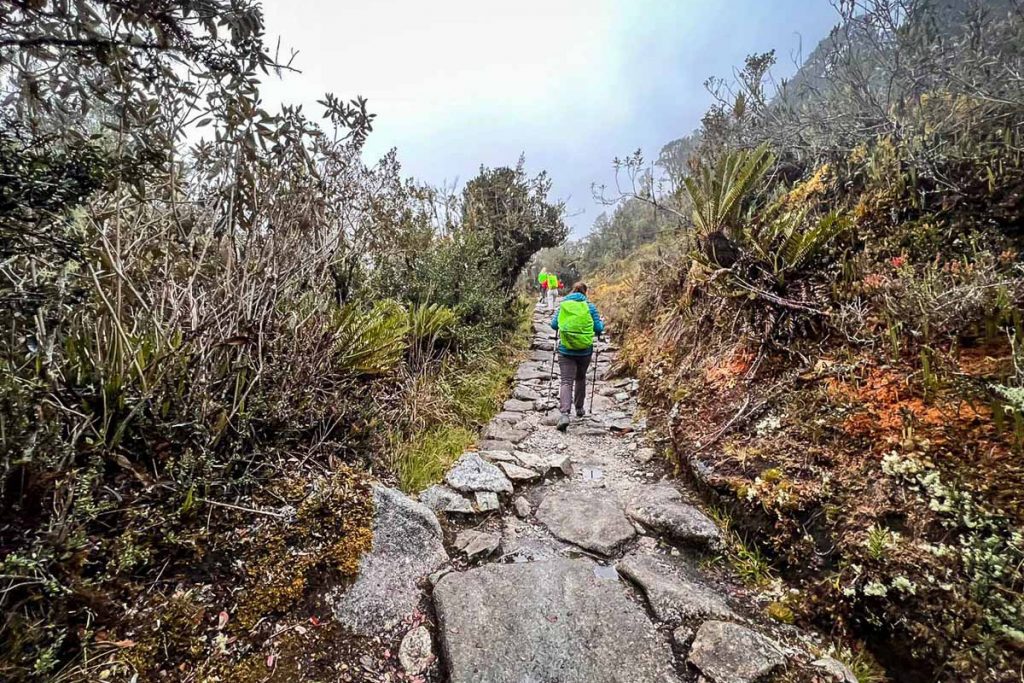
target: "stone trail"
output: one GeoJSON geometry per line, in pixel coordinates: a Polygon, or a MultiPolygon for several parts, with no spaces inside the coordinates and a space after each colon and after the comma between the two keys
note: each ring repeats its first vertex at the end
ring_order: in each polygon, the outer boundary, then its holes
{"type": "Polygon", "coordinates": [[[393,493],[379,492],[374,545],[349,596],[341,596],[335,612],[343,623],[364,633],[376,628],[401,628],[416,607],[433,605],[437,623],[433,635],[420,624],[408,630],[400,652],[407,673],[416,680],[458,683],[682,683],[753,683],[784,675],[786,681],[853,682],[853,675],[835,659],[811,656],[812,635],[757,618],[744,591],[717,572],[703,571],[701,562],[723,546],[722,533],[694,502],[697,496],[663,474],[664,467],[646,441],[644,420],[635,420],[637,381],[609,376],[616,351],[610,346],[598,355],[594,414],[574,419],[566,434],[553,428],[557,415],[551,371],[552,335],[547,312],[536,311],[531,354],[518,369],[511,397],[484,431],[478,451],[464,454],[446,474],[444,482],[419,494],[420,503],[395,501],[393,493]],[[411,594],[417,580],[427,593],[411,594]],[[442,518],[444,549],[435,514],[442,518]]]}

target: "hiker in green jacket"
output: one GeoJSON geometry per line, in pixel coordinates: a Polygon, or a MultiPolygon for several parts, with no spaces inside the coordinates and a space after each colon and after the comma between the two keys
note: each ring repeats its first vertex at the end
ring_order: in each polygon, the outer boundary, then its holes
{"type": "Polygon", "coordinates": [[[558,276],[554,273],[547,273],[547,289],[546,306],[547,310],[554,310],[555,302],[558,292],[558,276]]]}
{"type": "Polygon", "coordinates": [[[577,417],[583,417],[585,413],[586,377],[593,352],[594,336],[603,334],[605,327],[595,305],[589,302],[586,296],[588,289],[585,283],[577,282],[568,296],[563,300],[551,322],[551,327],[558,332],[559,341],[558,352],[560,375],[559,409],[561,414],[557,426],[560,431],[565,431],[569,425],[571,408],[575,405],[577,417]]]}

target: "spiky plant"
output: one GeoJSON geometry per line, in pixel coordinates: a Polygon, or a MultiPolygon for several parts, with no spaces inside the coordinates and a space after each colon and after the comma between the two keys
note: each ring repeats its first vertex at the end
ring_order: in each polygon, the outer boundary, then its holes
{"type": "Polygon", "coordinates": [[[849,221],[835,212],[827,214],[814,223],[806,227],[808,210],[801,210],[777,212],[768,211],[769,218],[760,225],[750,225],[743,227],[742,242],[764,265],[779,285],[785,284],[786,276],[798,270],[823,249],[837,236],[849,227],[849,221]]]}
{"type": "Polygon", "coordinates": [[[743,202],[763,178],[774,162],[774,156],[764,144],[752,150],[737,150],[724,155],[713,167],[702,166],[695,175],[684,178],[684,185],[693,207],[693,221],[698,236],[707,239],[718,232],[727,236],[736,228],[743,202]]]}

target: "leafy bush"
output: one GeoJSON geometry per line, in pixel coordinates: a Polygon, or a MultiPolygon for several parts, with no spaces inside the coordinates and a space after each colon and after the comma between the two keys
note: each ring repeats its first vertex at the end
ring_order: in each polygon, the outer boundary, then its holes
{"type": "Polygon", "coordinates": [[[386,447],[409,439],[435,453],[465,439],[493,413],[509,377],[498,371],[521,313],[507,282],[538,247],[557,241],[564,232],[560,207],[548,202],[546,178],[527,178],[520,167],[485,174],[461,202],[404,178],[395,153],[368,167],[359,156],[373,119],[360,98],[347,103],[325,95],[327,131],[290,106],[275,114],[262,110],[256,73],[278,67],[264,47],[261,10],[249,2],[158,2],[127,10],[122,2],[92,0],[76,3],[21,3],[0,17],[0,72],[8,84],[0,124],[0,326],[0,532],[1,676],[5,680],[107,676],[152,680],[167,674],[228,680],[258,653],[276,619],[298,606],[319,583],[349,581],[370,538],[367,464],[384,478],[414,487],[437,473],[415,474],[386,447]],[[229,640],[224,623],[209,638],[203,612],[216,606],[245,624],[229,640]],[[523,204],[507,209],[481,200],[495,178],[523,204]],[[442,395],[437,409],[421,410],[429,395],[442,395]],[[187,149],[195,130],[209,136],[187,149]]]}

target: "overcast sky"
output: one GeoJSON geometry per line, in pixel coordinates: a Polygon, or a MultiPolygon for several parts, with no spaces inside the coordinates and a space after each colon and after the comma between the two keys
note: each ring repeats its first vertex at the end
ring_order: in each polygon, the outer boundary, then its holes
{"type": "Polygon", "coordinates": [[[547,170],[553,178],[555,197],[566,200],[575,237],[584,235],[603,208],[592,200],[591,183],[613,184],[612,159],[641,147],[648,158],[656,158],[661,145],[693,130],[711,100],[702,86],[708,76],[729,76],[748,53],[777,50],[780,76],[788,75],[800,50],[805,56],[837,21],[828,0],[443,0],[264,0],[268,39],[272,45],[280,36],[283,54],[297,49],[296,65],[302,72],[265,85],[266,102],[302,103],[320,115],[315,101],[328,91],[347,99],[361,94],[378,116],[365,153],[369,163],[396,146],[406,174],[434,184],[468,181],[482,165],[513,165],[522,152],[531,171],[547,170]]]}

